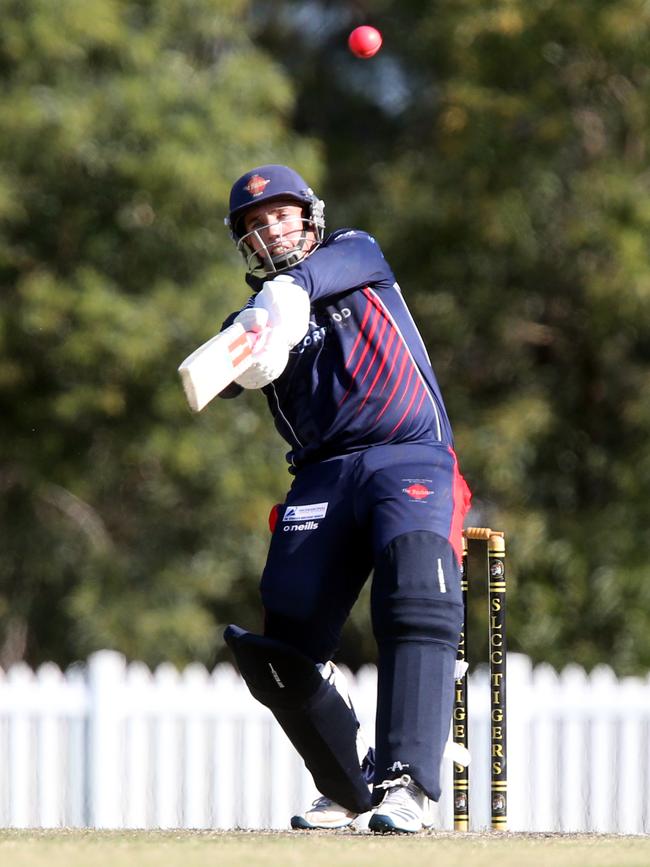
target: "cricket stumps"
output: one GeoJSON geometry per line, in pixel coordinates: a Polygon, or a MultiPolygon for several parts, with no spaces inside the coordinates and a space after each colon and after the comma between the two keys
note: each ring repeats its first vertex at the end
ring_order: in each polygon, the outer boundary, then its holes
{"type": "MultiPolygon", "coordinates": [[[[491,827],[495,830],[507,830],[507,725],[506,702],[506,600],[505,537],[503,532],[484,528],[467,528],[463,534],[463,552],[461,584],[464,614],[457,659],[463,663],[468,661],[467,631],[468,617],[467,612],[469,591],[477,578],[471,573],[470,562],[484,562],[487,589],[490,703],[490,765],[491,787],[491,827]]],[[[469,768],[454,763],[453,778],[454,828],[459,831],[469,831],[470,815],[469,807],[470,779],[469,768]]],[[[453,740],[465,747],[469,747],[468,726],[468,681],[466,675],[456,680],[453,716],[453,740]]]]}

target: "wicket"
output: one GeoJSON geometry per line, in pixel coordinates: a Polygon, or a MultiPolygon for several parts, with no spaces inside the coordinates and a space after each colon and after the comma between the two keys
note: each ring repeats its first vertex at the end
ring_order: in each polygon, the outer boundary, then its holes
{"type": "MultiPolygon", "coordinates": [[[[467,662],[467,608],[469,587],[475,580],[469,573],[470,548],[485,556],[488,598],[489,636],[490,731],[491,793],[491,827],[496,830],[507,830],[507,726],[506,703],[506,601],[505,540],[504,533],[486,528],[467,528],[463,534],[463,559],[461,585],[463,600],[464,617],[457,658],[461,662],[467,662]]],[[[454,828],[458,831],[469,831],[469,769],[454,762],[453,780],[454,828]]],[[[453,740],[468,748],[468,700],[467,675],[456,680],[453,716],[453,740]]]]}

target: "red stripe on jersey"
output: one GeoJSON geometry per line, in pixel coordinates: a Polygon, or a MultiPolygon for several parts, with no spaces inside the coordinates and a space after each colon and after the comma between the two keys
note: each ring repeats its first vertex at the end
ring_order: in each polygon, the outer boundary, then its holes
{"type": "Polygon", "coordinates": [[[368,366],[366,371],[361,380],[361,383],[363,383],[367,377],[374,364],[380,349],[385,330],[388,325],[388,319],[383,316],[383,323],[379,335],[377,339],[377,344],[371,360],[368,366]]]}
{"type": "Polygon", "coordinates": [[[401,364],[397,380],[383,408],[376,418],[375,423],[379,421],[379,420],[386,411],[392,401],[402,379],[404,371],[404,367],[408,358],[408,353],[405,352],[403,360],[401,364]]]}
{"type": "Polygon", "coordinates": [[[345,363],[345,367],[348,367],[360,341],[363,334],[363,329],[369,316],[372,305],[371,300],[369,300],[364,311],[361,323],[359,327],[359,331],[352,348],[345,363]]]}
{"type": "Polygon", "coordinates": [[[409,390],[409,388],[413,374],[414,370],[412,364],[410,369],[408,377],[403,389],[400,399],[397,405],[399,407],[404,399],[409,390]]]}
{"type": "MultiPolygon", "coordinates": [[[[366,324],[372,308],[374,306],[369,299],[365,309],[356,339],[345,363],[346,369],[351,361],[364,334],[363,329],[366,324]]],[[[360,365],[367,350],[367,343],[360,361],[351,375],[352,380],[345,393],[336,405],[339,409],[347,399],[351,392],[354,384],[354,379],[360,365]]]]}
{"type": "Polygon", "coordinates": [[[380,310],[375,310],[375,315],[374,315],[370,330],[366,338],[366,343],[360,358],[352,374],[353,379],[356,377],[370,348],[372,339],[377,326],[378,318],[379,320],[380,310]]]}
{"type": "Polygon", "coordinates": [[[450,446],[449,451],[454,460],[452,495],[453,501],[453,507],[448,540],[452,546],[457,557],[460,566],[462,560],[462,529],[465,516],[470,509],[472,494],[466,481],[460,472],[455,452],[450,446]]]}
{"type": "Polygon", "coordinates": [[[389,435],[390,436],[397,430],[404,420],[408,414],[414,402],[416,396],[421,385],[421,380],[417,379],[416,381],[416,385],[409,403],[404,412],[402,416],[390,432],[389,435]]]}
{"type": "Polygon", "coordinates": [[[404,346],[401,342],[395,354],[386,378],[383,385],[381,391],[380,389],[379,395],[383,394],[386,387],[391,378],[398,359],[404,346]]]}
{"type": "MultiPolygon", "coordinates": [[[[373,391],[375,386],[379,379],[389,356],[389,351],[393,341],[397,333],[394,328],[392,329],[386,345],[383,358],[367,393],[363,401],[357,409],[357,414],[362,410],[373,391]]],[[[395,363],[396,355],[393,363],[395,363]]]]}

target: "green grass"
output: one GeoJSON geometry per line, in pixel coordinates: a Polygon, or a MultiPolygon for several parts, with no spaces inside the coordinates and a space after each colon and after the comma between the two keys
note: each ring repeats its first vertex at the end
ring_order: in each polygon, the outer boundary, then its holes
{"type": "Polygon", "coordinates": [[[367,867],[493,867],[648,867],[650,863],[650,837],[628,837],[620,836],[469,833],[464,835],[440,832],[408,837],[379,837],[368,834],[325,832],[308,834],[284,832],[180,832],[14,831],[0,831],[0,866],[5,867],[259,867],[367,867]]]}

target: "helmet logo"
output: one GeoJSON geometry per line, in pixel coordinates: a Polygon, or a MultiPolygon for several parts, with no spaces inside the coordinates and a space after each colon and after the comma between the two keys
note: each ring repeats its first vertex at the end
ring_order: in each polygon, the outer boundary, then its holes
{"type": "Polygon", "coordinates": [[[244,188],[252,197],[256,197],[262,194],[270,181],[270,179],[265,179],[256,174],[252,176],[244,187],[244,188]]]}

